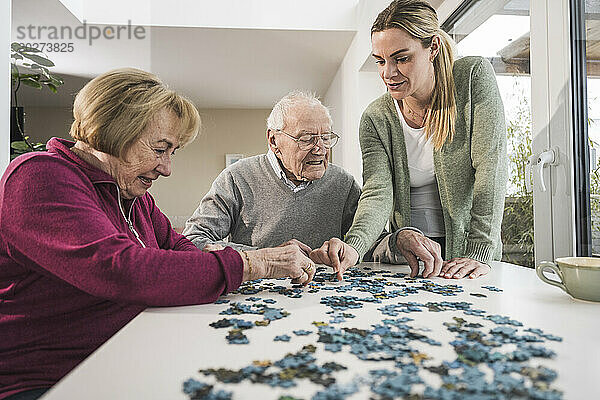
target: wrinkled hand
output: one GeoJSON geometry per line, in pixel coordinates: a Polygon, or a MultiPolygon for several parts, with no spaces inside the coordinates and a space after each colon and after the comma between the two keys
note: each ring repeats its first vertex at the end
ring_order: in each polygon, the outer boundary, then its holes
{"type": "Polygon", "coordinates": [[[278,247],[261,249],[257,250],[245,251],[248,258],[247,261],[242,253],[244,261],[244,272],[243,281],[265,278],[292,278],[292,283],[306,285],[312,280],[316,272],[316,268],[314,264],[305,254],[298,244],[287,244],[278,247]],[[248,260],[250,265],[246,265],[248,260]]]}
{"type": "Polygon", "coordinates": [[[276,247],[282,247],[288,245],[297,245],[308,258],[310,256],[309,255],[312,250],[309,246],[296,239],[292,239],[288,241],[283,243],[276,247]]]}
{"type": "Polygon", "coordinates": [[[409,264],[411,271],[410,276],[414,278],[419,272],[418,260],[423,261],[425,267],[423,273],[424,278],[434,277],[439,275],[442,268],[443,260],[441,256],[441,246],[436,242],[415,231],[406,229],[400,232],[397,236],[397,247],[409,264]]]}
{"type": "Polygon", "coordinates": [[[489,265],[482,263],[476,260],[464,257],[457,257],[445,262],[441,270],[440,276],[450,279],[460,279],[467,276],[471,279],[484,275],[491,271],[491,269],[489,265]]]}
{"type": "Polygon", "coordinates": [[[325,241],[321,247],[312,251],[309,258],[316,263],[324,264],[332,267],[337,274],[337,279],[342,280],[343,273],[350,267],[356,264],[359,258],[358,252],[351,246],[347,244],[338,238],[332,238],[331,240],[325,241]]]}
{"type": "Polygon", "coordinates": [[[202,250],[202,251],[206,252],[219,251],[225,249],[225,246],[218,244],[213,244],[210,243],[206,244],[202,250]]]}

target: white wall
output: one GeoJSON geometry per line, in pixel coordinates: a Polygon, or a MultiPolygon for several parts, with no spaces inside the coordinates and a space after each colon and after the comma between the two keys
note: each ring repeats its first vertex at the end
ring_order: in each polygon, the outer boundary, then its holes
{"type": "Polygon", "coordinates": [[[10,95],[11,91],[10,86],[10,52],[11,30],[11,1],[3,1],[0,6],[0,50],[0,59],[4,60],[0,69],[0,84],[0,127],[4,126],[0,131],[0,175],[2,175],[9,161],[10,155],[10,95]]]}

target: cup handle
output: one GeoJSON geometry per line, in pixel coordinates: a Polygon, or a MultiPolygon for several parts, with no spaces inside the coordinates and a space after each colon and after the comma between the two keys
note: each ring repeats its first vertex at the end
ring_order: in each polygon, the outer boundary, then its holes
{"type": "Polygon", "coordinates": [[[561,271],[557,267],[555,263],[547,261],[542,261],[536,267],[536,273],[541,280],[551,285],[556,286],[560,288],[564,291],[568,293],[566,287],[563,282],[563,277],[561,271]],[[558,281],[549,279],[544,275],[544,271],[548,269],[551,270],[557,274],[560,280],[558,281]]]}

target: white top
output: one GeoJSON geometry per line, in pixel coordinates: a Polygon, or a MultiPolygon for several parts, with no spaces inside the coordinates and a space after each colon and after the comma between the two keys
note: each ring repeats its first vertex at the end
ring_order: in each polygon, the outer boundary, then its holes
{"type": "MultiPolygon", "coordinates": [[[[70,373],[47,394],[44,400],[82,399],[91,400],[179,400],[190,400],[182,391],[183,382],[190,377],[213,384],[213,377],[206,377],[197,371],[203,368],[220,368],[239,369],[251,364],[255,360],[279,360],[288,353],[295,353],[308,343],[316,345],[317,365],[333,360],[349,369],[335,372],[336,383],[345,384],[363,379],[371,369],[395,369],[394,360],[371,362],[360,360],[351,353],[348,345],[343,345],[342,352],[332,353],[324,350],[313,321],[328,322],[333,318],[329,307],[320,303],[323,296],[344,295],[371,297],[369,293],[353,290],[342,294],[329,289],[313,293],[301,288],[303,298],[292,299],[278,293],[262,292],[251,296],[275,300],[269,306],[290,311],[289,317],[272,321],[269,326],[259,326],[243,331],[251,343],[244,345],[230,345],[225,338],[231,328],[215,329],[208,325],[223,318],[236,318],[253,321],[263,319],[261,315],[219,315],[231,304],[210,304],[197,306],[148,309],[140,314],[70,373]],[[284,334],[291,336],[290,342],[273,342],[274,336],[284,334]],[[311,334],[297,337],[292,331],[299,329],[310,330],[311,334]]],[[[413,318],[408,324],[427,336],[440,342],[442,346],[434,346],[412,340],[409,345],[417,346],[432,359],[422,361],[426,365],[438,366],[444,361],[452,362],[458,357],[450,343],[458,337],[443,324],[456,322],[453,317],[484,325],[480,330],[486,332],[498,326],[487,319],[451,310],[431,312],[425,307],[419,307],[422,312],[400,313],[396,318],[384,315],[376,309],[400,302],[414,301],[420,303],[450,301],[472,303],[471,308],[484,310],[486,314],[507,316],[523,323],[524,327],[514,327],[521,336],[526,328],[540,328],[543,332],[563,337],[563,342],[532,343],[556,351],[555,359],[531,359],[528,365],[542,365],[556,371],[558,376],[552,387],[564,391],[564,399],[600,399],[600,386],[597,382],[600,369],[600,347],[597,342],[600,329],[600,304],[574,300],[559,289],[544,283],[538,279],[534,270],[500,262],[492,262],[491,273],[478,279],[446,280],[438,277],[429,279],[437,284],[459,284],[465,291],[449,297],[422,291],[407,297],[382,299],[382,303],[361,303],[363,308],[344,311],[357,316],[331,326],[338,328],[372,329],[372,324],[381,324],[383,319],[413,318]],[[491,285],[501,288],[504,292],[490,292],[483,285],[491,285]],[[486,294],[485,298],[470,296],[472,292],[486,294]]],[[[246,380],[236,384],[215,383],[215,389],[233,391],[233,399],[274,399],[286,395],[308,399],[322,387],[304,379],[294,379],[298,386],[286,389],[262,384],[251,384],[246,380]]],[[[410,270],[405,266],[365,263],[357,268],[367,267],[406,273],[410,270]]],[[[442,383],[438,376],[419,367],[419,376],[429,385],[440,387],[442,383]]],[[[245,300],[251,295],[231,294],[224,297],[232,302],[253,303],[245,300]]],[[[421,282],[385,277],[385,281],[395,281],[411,286],[421,286],[421,282]]],[[[363,391],[350,399],[367,399],[371,394],[369,388],[362,384],[363,391]]],[[[348,280],[340,282],[324,282],[322,286],[337,288],[348,284],[348,280]]],[[[266,281],[287,288],[291,287],[289,280],[266,281]]],[[[486,381],[491,382],[492,371],[485,367],[486,381]]],[[[398,288],[386,286],[386,291],[398,288]]],[[[422,385],[414,385],[416,391],[422,385]]]]}
{"type": "Polygon", "coordinates": [[[279,176],[286,186],[290,188],[294,193],[296,193],[304,189],[310,185],[311,181],[302,182],[297,186],[288,178],[283,170],[280,165],[277,157],[270,148],[267,154],[267,158],[270,164],[274,170],[277,176],[279,176]]]}
{"type": "Polygon", "coordinates": [[[405,140],[411,187],[419,187],[431,184],[435,182],[435,175],[433,155],[433,145],[430,140],[427,140],[424,132],[424,128],[413,128],[408,125],[400,109],[398,101],[394,100],[395,105],[403,131],[405,140]]]}
{"type": "Polygon", "coordinates": [[[399,103],[395,100],[395,105],[402,127],[405,139],[408,165],[409,169],[410,183],[411,226],[419,229],[428,237],[445,237],[445,227],[443,213],[435,173],[433,155],[433,146],[431,140],[427,140],[423,128],[416,129],[409,126],[400,110],[399,103]]]}

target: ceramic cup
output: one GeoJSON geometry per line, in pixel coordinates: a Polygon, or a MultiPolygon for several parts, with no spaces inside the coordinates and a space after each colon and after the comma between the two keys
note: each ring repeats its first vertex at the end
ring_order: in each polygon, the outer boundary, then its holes
{"type": "Polygon", "coordinates": [[[542,261],[536,268],[536,273],[541,280],[551,285],[557,286],[573,297],[579,299],[590,301],[600,302],[600,258],[580,257],[567,257],[555,259],[555,262],[542,261]],[[549,279],[543,273],[547,270],[552,270],[558,276],[559,280],[549,279]]]}

